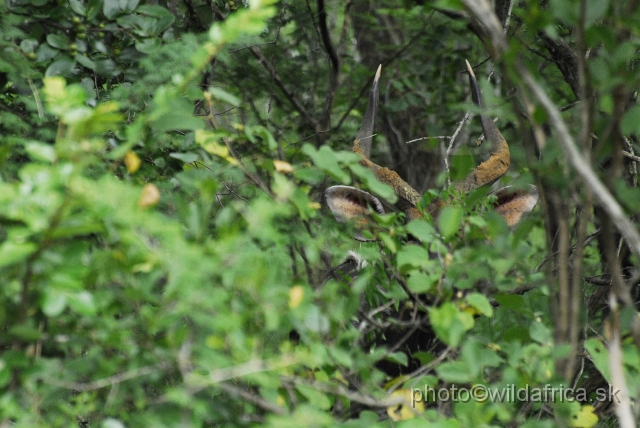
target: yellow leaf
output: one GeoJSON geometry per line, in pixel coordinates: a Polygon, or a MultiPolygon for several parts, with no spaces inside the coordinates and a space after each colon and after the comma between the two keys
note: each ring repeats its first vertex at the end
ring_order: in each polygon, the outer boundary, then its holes
{"type": "Polygon", "coordinates": [[[321,204],[317,202],[309,202],[308,206],[313,209],[318,210],[321,208],[321,204]]]}
{"type": "Polygon", "coordinates": [[[230,155],[229,150],[226,145],[220,144],[217,140],[219,139],[212,133],[201,129],[195,130],[195,139],[196,143],[203,147],[205,151],[221,158],[233,165],[237,165],[238,162],[230,155]]]}
{"type": "Polygon", "coordinates": [[[289,173],[293,172],[293,169],[291,165],[287,162],[278,160],[273,161],[276,171],[283,173],[289,173]]]}
{"type": "Polygon", "coordinates": [[[139,197],[138,203],[139,207],[143,209],[154,205],[158,202],[160,197],[160,193],[158,189],[154,184],[148,183],[143,187],[140,198],[139,197]]]}
{"type": "Polygon", "coordinates": [[[293,309],[298,307],[302,301],[304,296],[304,289],[300,286],[294,286],[290,289],[289,296],[289,307],[293,309]]]}
{"type": "Polygon", "coordinates": [[[412,400],[412,391],[409,389],[398,389],[391,394],[390,398],[400,398],[404,400],[404,403],[394,405],[387,408],[387,413],[392,420],[396,421],[412,419],[417,415],[423,413],[425,410],[424,401],[416,401],[412,400]]]}
{"type": "Polygon", "coordinates": [[[586,405],[581,407],[580,411],[578,413],[571,415],[571,420],[569,425],[572,427],[586,428],[590,428],[596,425],[598,421],[598,416],[594,412],[594,407],[590,405],[586,405]]]}
{"type": "Polygon", "coordinates": [[[141,163],[140,159],[135,152],[131,151],[127,152],[124,158],[124,162],[128,172],[131,174],[135,173],[139,168],[141,163]]]}

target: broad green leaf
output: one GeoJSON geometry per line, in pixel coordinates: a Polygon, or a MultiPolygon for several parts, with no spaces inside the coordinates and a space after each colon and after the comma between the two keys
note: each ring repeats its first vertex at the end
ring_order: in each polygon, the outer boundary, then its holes
{"type": "Polygon", "coordinates": [[[52,47],[57,49],[64,50],[68,48],[69,42],[68,38],[65,35],[61,34],[49,34],[46,39],[48,44],[52,47]]]}
{"type": "Polygon", "coordinates": [[[73,70],[76,64],[74,60],[70,58],[66,57],[61,57],[55,61],[49,66],[45,72],[45,77],[59,76],[66,76],[70,74],[73,70]]]}
{"type": "Polygon", "coordinates": [[[436,371],[439,377],[446,382],[457,383],[467,383],[472,381],[474,377],[465,363],[461,361],[453,361],[451,362],[446,362],[442,363],[436,367],[436,371]]]}
{"type": "Polygon", "coordinates": [[[323,146],[317,151],[310,144],[305,144],[302,149],[303,153],[310,157],[316,166],[343,184],[350,184],[350,177],[340,167],[338,160],[338,154],[329,147],[327,146],[323,146]]]}
{"type": "MultiPolygon", "coordinates": [[[[349,163],[349,167],[353,173],[361,179],[369,190],[392,204],[397,201],[398,197],[390,186],[377,180],[372,172],[358,163],[349,163]]],[[[360,160],[355,156],[353,156],[353,160],[360,160]]],[[[350,161],[350,159],[345,159],[345,161],[350,161]]],[[[350,153],[348,155],[356,155],[350,153]]]]}
{"type": "Polygon", "coordinates": [[[466,303],[468,303],[484,315],[488,317],[493,317],[493,308],[487,297],[482,294],[473,292],[465,296],[466,303]]]}
{"type": "Polygon", "coordinates": [[[436,232],[432,225],[422,220],[414,220],[409,223],[406,227],[407,232],[424,243],[427,243],[434,239],[436,232]]]}
{"type": "Polygon", "coordinates": [[[107,19],[111,19],[115,18],[117,14],[121,13],[120,3],[119,0],[104,0],[103,3],[103,12],[105,16],[107,19]]]}
{"type": "Polygon", "coordinates": [[[55,317],[59,315],[63,312],[67,305],[67,296],[65,292],[53,288],[49,288],[44,292],[42,304],[42,309],[45,314],[51,317],[55,317]]]}
{"type": "Polygon", "coordinates": [[[25,260],[38,249],[37,245],[30,242],[19,243],[8,240],[1,244],[0,245],[0,267],[8,266],[25,260]]]}
{"type": "Polygon", "coordinates": [[[413,273],[407,279],[407,285],[410,290],[416,293],[423,293],[428,291],[434,287],[434,281],[432,277],[426,274],[422,273],[413,273]]]}
{"type": "Polygon", "coordinates": [[[552,337],[551,332],[543,323],[539,322],[535,322],[531,324],[529,332],[532,339],[543,345],[548,345],[552,344],[552,337]]]}
{"type": "Polygon", "coordinates": [[[46,162],[51,163],[55,162],[57,158],[54,147],[50,145],[44,144],[37,142],[31,142],[26,145],[25,148],[27,152],[33,159],[46,162]]]}
{"type": "Polygon", "coordinates": [[[633,106],[625,113],[622,119],[620,124],[622,133],[626,135],[637,133],[640,133],[640,106],[633,106]]]}
{"type": "Polygon", "coordinates": [[[524,303],[522,296],[510,294],[499,294],[495,296],[495,300],[503,307],[514,310],[519,310],[523,307],[524,303]]]}
{"type": "Polygon", "coordinates": [[[608,351],[602,342],[598,339],[594,338],[589,338],[585,343],[585,348],[591,357],[591,359],[598,370],[607,381],[607,383],[611,381],[610,367],[609,360],[609,355],[608,351]]]}
{"type": "Polygon", "coordinates": [[[74,57],[75,61],[79,63],[79,64],[92,70],[95,70],[96,66],[95,66],[94,62],[87,57],[79,54],[74,57]]]}
{"type": "Polygon", "coordinates": [[[400,269],[407,268],[414,268],[427,267],[429,264],[429,254],[423,247],[415,245],[406,245],[399,250],[397,257],[397,264],[400,269]]]}
{"type": "Polygon", "coordinates": [[[240,101],[237,97],[230,93],[218,87],[212,86],[207,91],[216,99],[225,102],[231,105],[236,106],[240,105],[240,101]]]}
{"type": "Polygon", "coordinates": [[[135,46],[138,51],[145,54],[150,54],[157,51],[163,45],[160,39],[154,37],[150,37],[145,39],[141,41],[136,41],[135,46]]]}
{"type": "Polygon", "coordinates": [[[386,356],[385,359],[396,363],[406,367],[408,364],[408,358],[405,352],[395,352],[386,356]]]}
{"type": "Polygon", "coordinates": [[[38,48],[36,55],[36,60],[39,62],[45,62],[53,58],[60,53],[60,51],[52,47],[47,44],[41,44],[38,48]]]}
{"type": "Polygon", "coordinates": [[[81,291],[81,292],[69,294],[68,297],[68,304],[71,309],[80,314],[88,316],[96,314],[96,309],[93,297],[89,292],[85,291],[81,291]]]}
{"type": "Polygon", "coordinates": [[[431,308],[429,311],[429,319],[436,333],[444,342],[453,347],[458,346],[462,338],[466,332],[473,327],[473,319],[469,314],[462,312],[451,302],[447,302],[437,308],[431,308]]]}
{"type": "Polygon", "coordinates": [[[198,155],[194,153],[170,153],[169,156],[173,158],[178,159],[184,162],[185,163],[192,163],[198,160],[198,155]]]}
{"type": "Polygon", "coordinates": [[[109,59],[102,59],[94,61],[95,67],[95,71],[99,74],[106,77],[112,77],[119,76],[120,72],[117,65],[113,60],[109,59]]]}
{"type": "Polygon", "coordinates": [[[69,0],[69,5],[72,10],[77,14],[81,16],[85,16],[86,14],[86,9],[84,3],[80,0],[69,0]]]}
{"type": "Polygon", "coordinates": [[[457,206],[447,206],[442,208],[439,214],[438,219],[438,226],[440,231],[445,238],[446,239],[450,238],[458,232],[462,222],[463,214],[462,208],[457,206]]]}

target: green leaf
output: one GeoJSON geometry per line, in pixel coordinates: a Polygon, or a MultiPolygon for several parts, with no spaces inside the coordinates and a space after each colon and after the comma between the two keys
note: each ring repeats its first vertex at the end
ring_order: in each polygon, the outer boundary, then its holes
{"type": "Polygon", "coordinates": [[[622,119],[620,124],[622,133],[626,135],[635,134],[640,134],[640,106],[637,105],[630,108],[624,115],[622,119]]]}
{"type": "Polygon", "coordinates": [[[117,65],[113,60],[109,59],[98,60],[94,61],[95,67],[95,71],[99,74],[106,77],[114,77],[119,76],[120,72],[117,65]]]}
{"type": "Polygon", "coordinates": [[[532,339],[543,345],[548,345],[552,344],[552,335],[550,330],[541,322],[535,322],[531,324],[529,332],[532,339]]]}
{"type": "Polygon", "coordinates": [[[69,43],[68,39],[65,35],[61,34],[48,34],[46,38],[48,44],[53,47],[58,49],[65,50],[68,48],[69,43]]]}
{"type": "Polygon", "coordinates": [[[519,311],[524,305],[524,300],[521,296],[517,295],[503,294],[497,294],[494,299],[503,307],[514,310],[519,311]]]}
{"type": "Polygon", "coordinates": [[[463,211],[461,207],[455,206],[445,206],[440,212],[438,218],[438,225],[439,229],[443,236],[447,239],[451,237],[456,234],[459,230],[462,222],[463,216],[463,211]]]}
{"type": "Polygon", "coordinates": [[[63,76],[68,76],[73,70],[75,66],[75,61],[67,57],[63,57],[53,62],[45,72],[45,76],[48,77],[60,75],[63,76]]]}
{"type": "Polygon", "coordinates": [[[28,53],[34,52],[39,45],[38,41],[34,39],[25,39],[20,42],[20,48],[23,52],[28,53]]]}
{"type": "Polygon", "coordinates": [[[489,317],[493,317],[493,308],[490,302],[487,297],[482,294],[474,292],[469,294],[465,298],[466,302],[472,306],[485,316],[489,317]]]}
{"type": "Polygon", "coordinates": [[[25,148],[30,157],[36,160],[51,163],[55,162],[57,158],[54,147],[50,145],[44,144],[37,142],[32,142],[26,144],[25,148]]]}
{"type": "Polygon", "coordinates": [[[207,91],[216,99],[225,102],[231,105],[236,106],[240,105],[240,101],[237,97],[230,93],[218,87],[211,86],[207,91]]]}
{"type": "Polygon", "coordinates": [[[585,28],[589,28],[598,21],[604,18],[608,11],[609,10],[610,2],[609,0],[600,0],[594,1],[586,2],[585,28]]]}
{"type": "Polygon", "coordinates": [[[433,288],[434,284],[433,278],[423,273],[413,273],[407,279],[407,285],[410,290],[416,293],[423,293],[428,291],[433,288]]]}
{"type": "Polygon", "coordinates": [[[466,364],[461,361],[453,361],[451,362],[445,362],[440,364],[436,367],[436,371],[438,375],[442,380],[446,382],[457,383],[465,383],[473,381],[473,375],[466,364]]]}
{"type": "Polygon", "coordinates": [[[81,65],[94,71],[96,67],[94,62],[86,56],[79,54],[75,56],[76,63],[77,62],[81,65]]]}
{"type": "Polygon", "coordinates": [[[53,58],[60,53],[60,51],[52,47],[47,44],[41,44],[38,49],[36,53],[36,60],[39,62],[45,62],[53,58]]]}
{"type": "Polygon", "coordinates": [[[124,12],[129,13],[133,12],[137,7],[140,1],[141,0],[120,0],[119,3],[120,3],[120,7],[124,12]]]}
{"type": "MultiPolygon", "coordinates": [[[[377,180],[372,172],[358,163],[354,162],[360,160],[355,156],[351,160],[345,157],[344,162],[353,162],[355,163],[348,163],[350,170],[363,181],[366,187],[373,193],[379,196],[392,204],[396,202],[398,198],[391,187],[377,180]]],[[[356,155],[350,153],[349,155],[356,155]]]]}
{"type": "Polygon", "coordinates": [[[161,48],[162,44],[161,40],[157,38],[151,37],[153,38],[147,38],[141,41],[136,41],[135,46],[138,51],[145,54],[151,54],[161,48]]]}
{"type": "Polygon", "coordinates": [[[79,314],[87,316],[95,315],[96,311],[96,307],[94,302],[93,297],[89,292],[85,291],[79,292],[68,295],[68,301],[69,307],[79,314]]]}
{"type": "Polygon", "coordinates": [[[103,8],[102,9],[103,4],[103,0],[89,0],[88,3],[86,11],[86,16],[89,21],[90,21],[94,20],[103,8]]]}
{"type": "Polygon", "coordinates": [[[184,162],[185,163],[192,163],[196,161],[199,157],[197,154],[193,153],[170,153],[169,156],[173,158],[178,159],[184,162]]]}
{"type": "Polygon", "coordinates": [[[173,17],[174,15],[165,8],[159,5],[141,5],[135,10],[139,14],[147,15],[152,17],[159,18],[173,17]]]}
{"type": "Polygon", "coordinates": [[[101,424],[101,428],[126,428],[126,427],[120,420],[112,418],[107,418],[103,420],[101,424]]]}
{"type": "Polygon", "coordinates": [[[400,269],[427,267],[430,259],[427,251],[423,247],[415,245],[406,245],[399,250],[397,257],[397,264],[400,269]]]}
{"type": "Polygon", "coordinates": [[[424,243],[427,243],[434,239],[436,232],[433,226],[425,221],[421,220],[414,220],[409,223],[406,227],[407,232],[424,243]]]}
{"type": "Polygon", "coordinates": [[[453,347],[458,346],[462,338],[466,332],[473,327],[473,319],[469,314],[462,312],[452,302],[446,302],[438,308],[431,308],[429,311],[429,319],[436,333],[444,342],[453,347]]]}
{"type": "Polygon", "coordinates": [[[111,19],[116,18],[117,14],[121,13],[120,4],[119,0],[103,0],[103,13],[107,19],[111,19]]]}
{"type": "Polygon", "coordinates": [[[6,241],[0,245],[0,267],[8,266],[25,260],[38,249],[37,245],[31,242],[19,243],[10,241],[6,241]]]}
{"type": "Polygon", "coordinates": [[[45,314],[51,317],[54,317],[59,315],[63,312],[67,305],[67,296],[64,292],[51,288],[47,288],[43,296],[42,309],[45,314]]]}
{"type": "Polygon", "coordinates": [[[608,351],[602,342],[598,339],[595,338],[591,338],[586,340],[584,347],[591,357],[591,359],[598,370],[607,381],[607,383],[611,381],[610,367],[609,362],[609,355],[608,351]]]}
{"type": "Polygon", "coordinates": [[[303,147],[302,152],[308,156],[313,161],[316,166],[343,184],[350,184],[350,177],[339,167],[337,153],[327,146],[322,146],[317,152],[314,147],[309,144],[305,144],[303,147]]]}
{"type": "Polygon", "coordinates": [[[392,362],[399,364],[405,367],[408,366],[408,356],[403,352],[393,352],[386,356],[385,359],[392,362]]]}
{"type": "Polygon", "coordinates": [[[83,16],[85,16],[86,12],[86,8],[81,0],[69,0],[69,5],[72,10],[77,14],[83,16]]]}

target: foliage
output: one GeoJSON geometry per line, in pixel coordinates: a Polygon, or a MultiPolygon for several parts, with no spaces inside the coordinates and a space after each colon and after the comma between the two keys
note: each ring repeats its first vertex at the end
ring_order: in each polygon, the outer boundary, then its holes
{"type": "MultiPolygon", "coordinates": [[[[633,304],[608,308],[604,291],[616,274],[599,229],[619,240],[606,216],[580,217],[593,208],[592,196],[563,158],[557,136],[545,134],[548,115],[518,83],[518,62],[535,75],[559,107],[579,101],[590,107],[589,131],[581,142],[593,166],[604,169],[608,185],[631,219],[638,213],[636,164],[622,164],[623,148],[634,163],[640,111],[631,95],[637,86],[638,9],[626,14],[613,2],[550,1],[548,9],[533,1],[513,5],[507,51],[496,64],[492,85],[482,82],[485,100],[512,146],[512,185],[535,181],[558,212],[545,206],[512,230],[490,208],[485,189],[461,198],[446,189],[425,193],[421,210],[437,199],[450,202],[436,217],[404,223],[401,213],[374,215],[374,227],[361,232],[374,239],[357,247],[365,263],[356,278],[343,277],[333,269],[355,245],[353,224],[338,224],[322,206],[322,192],[329,183],[357,184],[393,204],[398,198],[346,149],[359,128],[374,62],[383,60],[389,77],[381,105],[389,147],[374,143],[374,159],[399,159],[389,129],[422,139],[413,161],[446,147],[427,136],[452,134],[470,106],[459,71],[464,57],[478,63],[489,54],[467,27],[468,17],[457,2],[355,3],[352,10],[341,2],[229,1],[142,2],[138,0],[16,0],[0,4],[0,118],[2,141],[0,148],[0,322],[0,419],[2,426],[296,426],[474,426],[588,426],[614,424],[609,407],[617,400],[601,393],[620,382],[610,364],[619,350],[621,375],[636,404],[640,390],[640,355],[633,332],[639,315],[633,304]],[[546,59],[548,46],[575,46],[583,55],[581,87],[564,74],[558,58],[546,59]],[[574,279],[577,274],[579,307],[572,327],[583,336],[571,338],[563,332],[562,287],[574,279]],[[571,386],[585,393],[569,401],[556,396],[571,386]],[[500,96],[514,87],[519,89],[512,110],[500,96]],[[417,351],[397,342],[416,330],[417,351]],[[562,264],[570,251],[583,265],[562,264]],[[619,348],[613,346],[612,334],[623,336],[619,348]],[[374,50],[366,37],[378,37],[374,50]]],[[[615,240],[630,295],[637,291],[637,255],[615,240]]],[[[580,134],[583,112],[567,107],[563,117],[580,134]]],[[[481,129],[474,122],[463,129],[456,144],[473,142],[481,129]]],[[[445,182],[445,175],[422,170],[420,186],[445,182]]],[[[459,156],[451,166],[464,171],[470,156],[459,156]]]]}

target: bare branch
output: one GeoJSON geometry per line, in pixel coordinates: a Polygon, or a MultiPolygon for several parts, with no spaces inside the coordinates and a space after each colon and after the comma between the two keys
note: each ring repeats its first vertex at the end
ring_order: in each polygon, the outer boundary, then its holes
{"type": "Polygon", "coordinates": [[[314,130],[318,130],[319,124],[317,120],[312,116],[295,96],[284,84],[284,83],[278,74],[275,68],[264,56],[259,48],[255,46],[248,48],[254,56],[267,71],[273,79],[284,95],[291,104],[295,108],[314,130]]]}

